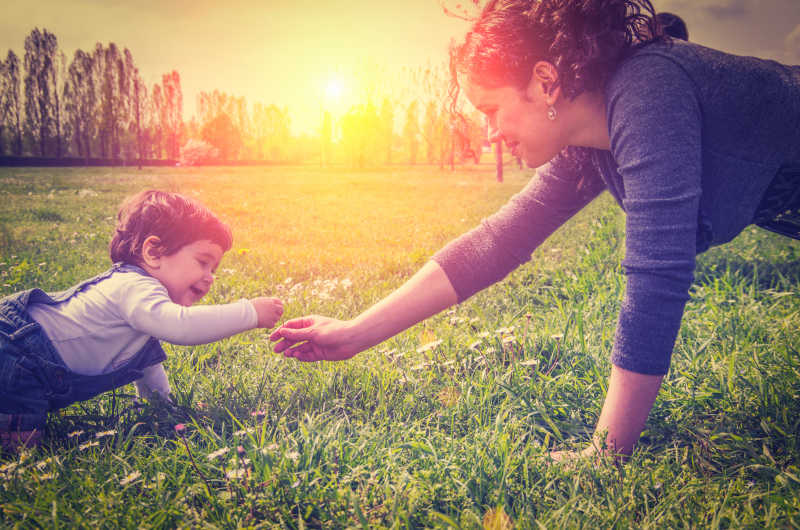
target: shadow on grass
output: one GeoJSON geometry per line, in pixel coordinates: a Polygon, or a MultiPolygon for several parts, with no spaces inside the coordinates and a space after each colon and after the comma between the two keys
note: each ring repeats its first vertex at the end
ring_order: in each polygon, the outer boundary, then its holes
{"type": "Polygon", "coordinates": [[[695,274],[695,284],[708,284],[726,274],[733,274],[739,277],[755,280],[757,286],[761,289],[769,289],[778,286],[786,287],[788,285],[800,286],[800,260],[795,260],[777,263],[764,260],[749,260],[739,257],[723,257],[707,263],[698,262],[695,274]]]}

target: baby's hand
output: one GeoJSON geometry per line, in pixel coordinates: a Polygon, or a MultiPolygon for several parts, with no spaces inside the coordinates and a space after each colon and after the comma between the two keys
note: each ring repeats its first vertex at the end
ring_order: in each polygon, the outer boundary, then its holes
{"type": "Polygon", "coordinates": [[[258,297],[250,300],[256,310],[258,317],[258,328],[272,328],[277,322],[283,314],[283,303],[279,298],[263,297],[258,297]]]}

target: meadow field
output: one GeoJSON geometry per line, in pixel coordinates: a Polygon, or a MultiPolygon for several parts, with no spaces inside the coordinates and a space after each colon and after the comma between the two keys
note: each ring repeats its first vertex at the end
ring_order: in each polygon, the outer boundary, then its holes
{"type": "MultiPolygon", "coordinates": [[[[273,353],[264,329],[196,348],[165,345],[175,407],[161,401],[137,403],[132,385],[50,415],[42,447],[0,457],[0,526],[7,528],[644,528],[798,528],[800,517],[800,244],[751,226],[732,243],[702,255],[669,372],[634,456],[623,466],[580,461],[570,466],[552,464],[549,450],[582,448],[589,439],[602,404],[616,319],[623,293],[624,216],[606,193],[551,237],[525,265],[496,286],[344,363],[302,364],[273,353]]],[[[286,302],[284,319],[311,313],[351,318],[399,285],[446,242],[478,223],[524,185],[530,173],[510,171],[499,185],[489,164],[444,171],[429,167],[396,167],[355,171],[313,167],[0,169],[0,296],[34,286],[57,291],[105,269],[117,206],[126,195],[150,187],[179,191],[202,200],[234,228],[234,247],[223,259],[208,303],[262,295],[280,296],[286,302]]]]}

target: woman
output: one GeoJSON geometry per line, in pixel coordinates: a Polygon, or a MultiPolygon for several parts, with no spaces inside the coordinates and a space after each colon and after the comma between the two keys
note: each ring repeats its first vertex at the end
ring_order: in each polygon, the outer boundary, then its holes
{"type": "Polygon", "coordinates": [[[489,3],[452,57],[456,79],[470,101],[489,118],[493,139],[503,141],[532,167],[540,167],[535,178],[501,210],[441,250],[404,285],[350,322],[315,316],[290,320],[272,334],[276,351],[303,361],[347,359],[501,279],[531,256],[531,252],[557,228],[600,193],[608,189],[626,213],[626,290],[617,324],[608,390],[592,442],[584,454],[605,450],[626,456],[633,450],[666,372],[693,276],[696,255],[715,245],[728,242],[751,222],[796,238],[800,233],[800,67],[727,54],[663,36],[648,0],[509,0],[489,3]]]}

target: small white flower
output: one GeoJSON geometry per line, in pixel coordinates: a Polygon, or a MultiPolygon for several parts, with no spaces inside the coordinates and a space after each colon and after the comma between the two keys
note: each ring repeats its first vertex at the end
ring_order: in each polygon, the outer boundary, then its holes
{"type": "Polygon", "coordinates": [[[443,341],[441,340],[437,340],[430,342],[421,346],[416,349],[417,353],[423,353],[434,349],[440,345],[443,341]]]}
{"type": "Polygon", "coordinates": [[[233,469],[226,472],[226,477],[230,479],[238,479],[244,477],[246,474],[246,469],[245,469],[239,468],[241,469],[233,469]]]}
{"type": "Polygon", "coordinates": [[[223,447],[207,455],[207,459],[209,460],[213,460],[225,454],[230,451],[230,447],[223,447]]]}
{"type": "Polygon", "coordinates": [[[79,446],[79,450],[83,451],[91,447],[99,446],[99,442],[92,440],[94,441],[89,441],[79,446]]]}
{"type": "Polygon", "coordinates": [[[139,471],[133,471],[121,480],[120,479],[120,484],[121,486],[125,486],[129,484],[137,479],[142,475],[139,471]]]}
{"type": "Polygon", "coordinates": [[[16,462],[10,462],[1,466],[0,467],[0,473],[11,472],[12,472],[17,468],[19,464],[16,462]]]}
{"type": "Polygon", "coordinates": [[[236,436],[242,436],[254,432],[254,428],[253,427],[249,427],[249,428],[242,429],[234,432],[233,435],[236,436]]]}
{"type": "Polygon", "coordinates": [[[40,470],[44,469],[46,466],[52,462],[58,463],[58,459],[54,457],[48,457],[48,458],[37,463],[36,466],[37,469],[40,470]]]}
{"type": "Polygon", "coordinates": [[[100,438],[111,436],[117,434],[117,431],[112,429],[113,430],[103,431],[99,432],[95,434],[95,437],[99,439],[100,438]]]}

